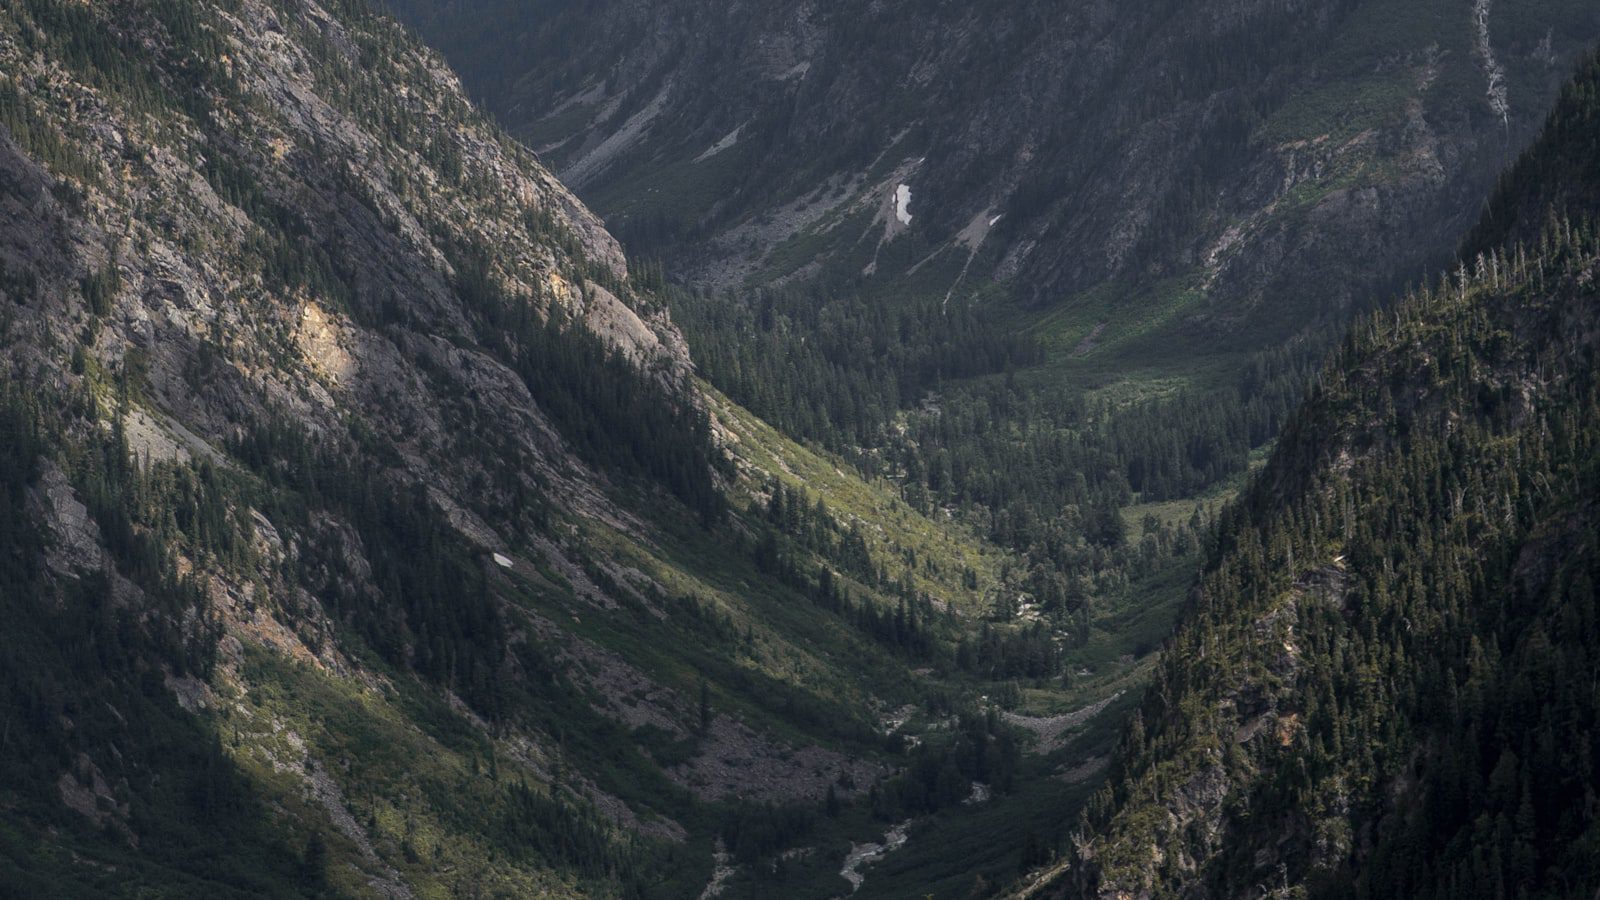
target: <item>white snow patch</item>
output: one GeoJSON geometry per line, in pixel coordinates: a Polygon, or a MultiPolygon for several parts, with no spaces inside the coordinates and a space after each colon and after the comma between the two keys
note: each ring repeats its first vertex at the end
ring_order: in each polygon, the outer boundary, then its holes
{"type": "Polygon", "coordinates": [[[513,566],[513,562],[509,557],[497,552],[493,554],[493,561],[498,565],[504,568],[510,568],[513,566]]]}
{"type": "Polygon", "coordinates": [[[988,219],[988,227],[992,228],[1003,216],[1003,214],[997,214],[988,219]]]}
{"type": "Polygon", "coordinates": [[[902,225],[909,226],[913,220],[913,216],[909,211],[909,205],[911,201],[912,193],[908,185],[902,183],[897,187],[895,197],[895,215],[902,225]]]}
{"type": "Polygon", "coordinates": [[[911,212],[912,192],[907,182],[924,160],[918,159],[904,162],[886,179],[862,201],[878,203],[878,210],[862,235],[863,240],[881,224],[883,231],[873,251],[872,261],[863,269],[863,274],[870,277],[877,271],[877,263],[882,247],[896,238],[910,226],[914,217],[911,212]]]}

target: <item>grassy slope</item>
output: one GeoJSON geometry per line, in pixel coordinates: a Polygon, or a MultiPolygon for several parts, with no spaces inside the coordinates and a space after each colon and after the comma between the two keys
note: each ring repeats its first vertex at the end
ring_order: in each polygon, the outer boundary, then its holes
{"type": "MultiPolygon", "coordinates": [[[[946,810],[914,825],[907,847],[867,869],[862,897],[965,897],[979,875],[989,884],[1000,884],[1014,877],[1027,833],[1050,839],[1099,784],[1099,770],[1092,768],[1069,783],[1061,774],[1109,753],[1123,715],[1148,675],[1153,656],[1144,655],[1164,638],[1192,574],[1181,562],[1137,582],[1099,607],[1088,644],[1069,653],[1068,671],[1091,669],[1096,674],[1067,681],[1041,682],[1024,689],[1019,711],[1031,715],[1058,715],[1115,698],[1103,712],[1067,732],[1063,746],[1049,753],[1027,755],[1016,793],[984,805],[946,810]]],[[[875,557],[897,559],[908,548],[921,560],[935,560],[937,575],[918,571],[919,587],[951,602],[972,624],[987,611],[987,592],[1002,585],[999,570],[1014,559],[951,521],[934,521],[906,507],[892,483],[864,481],[849,465],[821,451],[798,445],[709,388],[717,413],[737,438],[736,453],[755,468],[747,477],[759,481],[773,475],[822,496],[836,515],[870,523],[869,543],[875,557]],[[965,590],[957,577],[962,566],[971,566],[979,575],[978,590],[965,590]]],[[[789,863],[784,891],[795,896],[833,897],[845,887],[834,863],[850,842],[881,841],[885,823],[872,821],[856,810],[820,833],[812,861],[789,863]]],[[[995,685],[935,676],[910,680],[899,695],[914,703],[917,691],[946,690],[967,694],[992,693],[995,685]]],[[[758,896],[774,886],[745,880],[731,883],[732,896],[747,888],[758,896]]],[[[847,672],[864,662],[843,652],[829,656],[847,672]]],[[[874,681],[882,699],[892,696],[892,682],[874,681]]],[[[1232,486],[1209,500],[1220,501],[1231,495],[1232,486]]]]}
{"type": "MultiPolygon", "coordinates": [[[[468,809],[493,810],[502,802],[502,778],[541,783],[538,774],[511,761],[518,754],[548,772],[557,754],[485,731],[431,692],[371,659],[356,678],[255,648],[239,671],[244,691],[219,690],[224,702],[203,716],[265,799],[306,826],[319,820],[323,811],[306,795],[296,738],[323,764],[372,838],[377,853],[423,896],[444,896],[461,889],[468,872],[483,885],[516,892],[604,892],[603,884],[561,878],[507,854],[462,824],[468,809]]],[[[688,631],[675,616],[666,623],[626,608],[606,614],[576,597],[557,576],[518,577],[508,593],[526,606],[585,640],[618,653],[656,682],[692,698],[702,677],[709,682],[714,706],[777,738],[799,745],[821,742],[854,752],[880,753],[844,738],[799,727],[769,701],[771,685],[792,684],[843,719],[871,719],[874,709],[918,702],[931,691],[974,695],[988,688],[964,679],[913,676],[908,663],[880,650],[838,618],[819,611],[692,526],[663,528],[645,541],[585,522],[586,542],[597,556],[640,570],[675,592],[695,595],[756,636],[752,648],[722,645],[688,631]]],[[[841,461],[796,444],[713,392],[712,401],[736,438],[738,455],[748,466],[737,490],[752,493],[774,475],[824,498],[836,516],[865,522],[873,556],[891,569],[908,549],[934,565],[917,569],[918,586],[948,601],[966,618],[980,612],[1008,557],[951,522],[935,522],[908,509],[888,483],[867,483],[841,461]],[[968,565],[980,575],[976,592],[963,586],[959,573],[968,565]]],[[[917,860],[950,840],[959,840],[996,877],[1013,869],[1021,828],[1045,829],[1064,803],[1075,805],[1093,782],[1072,785],[1048,779],[1053,769],[1104,753],[1112,717],[1102,716],[1068,750],[1030,761],[1017,796],[988,807],[946,811],[918,829],[919,838],[896,864],[870,870],[869,884],[894,896],[921,889],[931,873],[917,860]]],[[[716,804],[686,805],[639,751],[586,742],[571,721],[565,761],[648,816],[653,808],[689,828],[690,843],[676,850],[678,884],[687,891],[709,878],[710,834],[717,817],[716,804]]],[[[814,859],[794,868],[785,890],[828,897],[842,889],[837,863],[852,842],[875,839],[885,827],[857,806],[807,839],[814,859]]],[[[1092,703],[1127,685],[1124,674],[1063,690],[1055,684],[1028,691],[1027,706],[1045,714],[1092,703]]],[[[376,869],[355,844],[326,828],[332,886],[358,894],[376,869]]],[[[729,897],[773,889],[747,875],[731,884],[729,897]]],[[[1088,649],[1085,659],[1120,656],[1129,649],[1110,638],[1106,650],[1088,649]]]]}

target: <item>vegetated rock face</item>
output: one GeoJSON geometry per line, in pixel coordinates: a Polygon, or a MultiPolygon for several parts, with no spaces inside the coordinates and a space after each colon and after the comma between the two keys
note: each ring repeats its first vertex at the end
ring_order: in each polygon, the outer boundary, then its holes
{"type": "Polygon", "coordinates": [[[355,416],[392,442],[407,468],[462,496],[459,441],[471,438],[446,420],[453,414],[495,424],[516,450],[579,482],[593,479],[575,468],[526,385],[489,348],[484,312],[464,300],[461,286],[470,273],[539,318],[554,312],[589,324],[610,345],[676,385],[688,371],[687,352],[664,312],[628,289],[622,253],[597,220],[532,157],[473,113],[444,65],[375,18],[353,29],[318,7],[244,3],[209,16],[205,47],[184,47],[141,16],[105,25],[132,47],[154,42],[153,58],[132,60],[155,86],[188,67],[214,67],[191,109],[132,109],[49,55],[30,53],[28,28],[4,34],[9,91],[70,142],[75,170],[58,178],[6,140],[6,270],[36,273],[33,301],[19,308],[13,362],[20,368],[64,363],[48,351],[87,339],[83,352],[109,367],[129,366],[156,420],[168,415],[215,448],[270,410],[321,432],[355,416]],[[78,287],[87,278],[104,285],[100,311],[84,307],[78,287]]]}
{"type": "MultiPolygon", "coordinates": [[[[651,537],[716,519],[727,484],[683,339],[656,298],[634,285],[616,240],[531,154],[473,109],[443,61],[356,0],[164,0],[158,3],[27,0],[0,11],[0,444],[6,462],[0,602],[15,628],[1,644],[7,815],[49,847],[29,856],[28,878],[51,878],[54,858],[141,849],[104,870],[132,872],[118,891],[188,880],[250,892],[282,888],[278,841],[303,854],[307,883],[400,896],[491,884],[511,894],[616,893],[622,878],[654,878],[622,826],[671,844],[687,836],[665,805],[691,802],[674,777],[706,795],[818,802],[843,772],[866,780],[884,767],[717,712],[712,739],[692,741],[694,665],[637,637],[685,630],[683,596],[669,595],[651,537]],[[243,835],[249,862],[201,872],[173,847],[243,835]],[[628,658],[596,650],[571,634],[591,612],[629,635],[628,658]],[[637,746],[644,724],[666,736],[659,762],[637,746]],[[58,830],[61,809],[81,815],[85,828],[58,830]],[[551,830],[567,844],[532,849],[551,830]]],[[[781,654],[784,640],[746,622],[742,634],[781,654]]]]}
{"type": "Polygon", "coordinates": [[[1463,891],[1591,892],[1596,874],[1589,808],[1597,780],[1586,749],[1594,739],[1598,712],[1591,688],[1566,685],[1567,674],[1589,670],[1600,639],[1593,620],[1600,547],[1595,446],[1600,424],[1595,368],[1600,338],[1593,153],[1600,136],[1600,59],[1591,59],[1563,96],[1538,143],[1503,179],[1459,266],[1447,279],[1356,325],[1258,479],[1220,526],[1216,551],[1143,706],[1113,762],[1112,775],[1070,857],[1025,893],[1058,896],[1272,896],[1287,890],[1328,897],[1447,896],[1463,891]]]}
{"type": "Polygon", "coordinates": [[[963,297],[997,280],[1028,305],[1051,305],[1107,281],[1133,291],[1175,278],[1209,298],[1184,316],[1265,344],[1446,257],[1499,170],[1534,132],[1578,51],[1600,34],[1600,13],[1581,5],[1551,2],[1488,7],[1484,16],[1463,4],[1225,2],[948,4],[901,0],[875,4],[496,0],[393,0],[392,5],[461,68],[470,91],[596,205],[636,251],[660,254],[690,280],[722,286],[819,275],[963,297]]]}
{"type": "MultiPolygon", "coordinates": [[[[629,517],[603,496],[607,480],[592,459],[580,458],[546,408],[545,384],[518,371],[521,336],[506,331],[517,320],[563,319],[658,381],[661,402],[694,406],[687,349],[663,309],[631,288],[619,246],[594,216],[524,150],[473,111],[442,61],[404,38],[398,25],[360,8],[337,16],[316,4],[247,2],[216,7],[185,3],[143,12],[118,4],[97,15],[47,3],[0,31],[11,127],[0,139],[0,170],[5,174],[0,265],[10,278],[9,372],[53,388],[119,396],[122,433],[139,459],[226,462],[223,450],[262,428],[286,423],[337,454],[364,459],[397,486],[420,484],[469,545],[482,551],[520,541],[532,510],[514,498],[538,494],[540,505],[620,523],[629,517]],[[103,58],[75,53],[76,28],[106,30],[103,58]]],[[[604,373],[578,371],[566,378],[601,380],[604,373]]]]}

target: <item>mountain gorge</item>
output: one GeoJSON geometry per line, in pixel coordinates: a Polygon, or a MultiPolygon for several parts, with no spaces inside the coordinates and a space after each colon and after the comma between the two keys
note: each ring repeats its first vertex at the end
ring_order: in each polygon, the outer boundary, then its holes
{"type": "MultiPolygon", "coordinates": [[[[1128,594],[1127,566],[1094,557],[1154,512],[1169,522],[1228,495],[1263,461],[1308,378],[1353,316],[1449,261],[1499,173],[1533,136],[1580,51],[1600,37],[1600,20],[1587,4],[1034,4],[877,3],[861,9],[770,3],[676,4],[397,0],[394,9],[461,67],[469,90],[604,214],[627,245],[678,287],[666,295],[704,377],[762,418],[899,485],[903,498],[924,512],[949,511],[981,536],[1026,558],[1034,594],[1074,640],[1091,640],[1128,594]]],[[[1145,610],[1170,609],[1170,593],[1135,590],[1145,610]]]]}
{"type": "Polygon", "coordinates": [[[1017,745],[951,678],[963,624],[1003,582],[1006,554],[909,508],[890,490],[786,439],[695,380],[684,341],[657,295],[634,276],[602,225],[525,151],[470,108],[445,65],[364,3],[174,2],[96,5],[41,0],[8,7],[0,21],[5,377],[4,767],[0,881],[25,895],[567,894],[685,896],[711,881],[717,845],[752,879],[757,861],[806,838],[823,848],[790,868],[835,881],[852,836],[883,835],[874,818],[928,812],[1013,777],[1017,745]]]}
{"type": "Polygon", "coordinates": [[[1581,894],[1593,890],[1594,445],[1595,62],[1559,91],[1600,25],[1588,3],[1003,3],[988,9],[906,0],[860,5],[508,0],[19,0],[0,11],[0,875],[0,893],[21,896],[330,896],[861,897],[1581,894]],[[1391,307],[1391,286],[1426,279],[1391,307]]]}

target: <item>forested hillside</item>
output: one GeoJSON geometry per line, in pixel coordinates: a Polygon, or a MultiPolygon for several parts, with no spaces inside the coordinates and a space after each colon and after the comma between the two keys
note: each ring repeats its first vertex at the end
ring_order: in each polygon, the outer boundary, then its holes
{"type": "MultiPolygon", "coordinates": [[[[764,419],[897,484],[907,504],[954,518],[1026,560],[1030,590],[1070,642],[1118,631],[1146,522],[1189,528],[1261,462],[1319,362],[1358,311],[1448,261],[1502,167],[1532,138],[1579,52],[1600,36],[1600,13],[1586,3],[1055,3],[1015,0],[982,6],[911,1],[870,4],[563,2],[559,0],[392,0],[390,5],[461,67],[469,90],[589,199],[659,279],[705,378],[764,419]]],[[[1170,610],[1175,598],[1163,591],[1139,597],[1150,611],[1170,610]]]]}
{"type": "MultiPolygon", "coordinates": [[[[524,149],[471,108],[446,65],[361,0],[176,0],[101,3],[25,0],[0,12],[0,616],[0,893],[34,896],[695,896],[714,882],[725,897],[843,894],[871,861],[847,857],[897,826],[937,856],[924,828],[985,836],[945,877],[964,890],[977,872],[996,884],[1018,871],[1024,835],[1088,794],[1088,779],[1052,780],[1058,766],[1108,751],[1111,728],[1081,729],[1041,750],[1001,710],[1027,723],[1122,696],[1121,643],[1066,649],[1028,606],[1030,569],[1018,556],[825,451],[801,446],[700,380],[655,276],[630,267],[604,227],[524,149]],[[1089,652],[1105,663],[1094,677],[1063,676],[1089,652]]],[[[1137,554],[1139,578],[1170,579],[1194,557],[1191,528],[1160,522],[1137,554]]],[[[874,873],[884,895],[920,881],[874,873]]]]}
{"type": "Polygon", "coordinates": [[[1255,485],[1221,517],[1207,569],[1138,713],[1126,729],[1109,780],[1042,893],[1067,896],[1582,897],[1600,885],[1600,838],[1594,807],[1600,711],[1592,685],[1600,639],[1595,588],[1600,571],[1600,386],[1595,373],[1600,347],[1600,237],[1593,226],[1600,209],[1600,60],[1591,60],[1564,93],[1540,141],[1504,177],[1457,267],[1356,325],[1328,362],[1255,485]]]}

